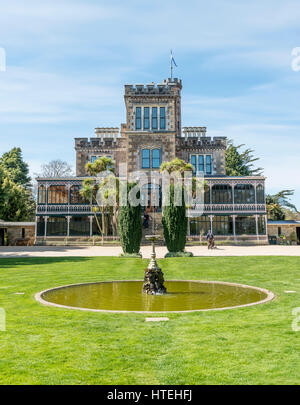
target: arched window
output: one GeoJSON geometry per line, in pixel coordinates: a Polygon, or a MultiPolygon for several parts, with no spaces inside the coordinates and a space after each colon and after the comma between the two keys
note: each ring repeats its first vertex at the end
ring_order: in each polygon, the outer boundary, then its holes
{"type": "Polygon", "coordinates": [[[215,204],[228,204],[232,203],[232,189],[230,185],[222,184],[218,185],[214,185],[212,188],[212,203],[215,204]]]}
{"type": "Polygon", "coordinates": [[[40,185],[38,188],[38,204],[45,204],[46,202],[46,187],[44,185],[40,185]]]}
{"type": "Polygon", "coordinates": [[[50,185],[48,189],[48,204],[67,204],[68,202],[68,191],[66,186],[64,185],[50,185]]]}
{"type": "Polygon", "coordinates": [[[153,149],[152,152],[152,168],[159,168],[160,166],[160,150],[158,149],[153,149]]]}
{"type": "Polygon", "coordinates": [[[237,204],[248,204],[255,203],[255,194],[253,185],[249,184],[239,184],[235,186],[234,191],[234,202],[237,204]]]}
{"type": "Polygon", "coordinates": [[[257,203],[262,204],[266,203],[265,202],[264,188],[262,184],[258,184],[256,188],[257,199],[257,203]]]}
{"type": "Polygon", "coordinates": [[[73,204],[84,204],[89,202],[87,201],[81,196],[80,192],[81,186],[77,185],[72,185],[70,188],[70,203],[73,204]]]}
{"type": "Polygon", "coordinates": [[[150,168],[150,149],[143,149],[142,152],[142,168],[150,168]]]}

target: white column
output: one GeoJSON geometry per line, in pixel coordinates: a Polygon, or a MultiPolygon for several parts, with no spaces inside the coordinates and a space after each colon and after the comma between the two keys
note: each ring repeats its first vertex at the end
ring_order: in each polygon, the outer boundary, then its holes
{"type": "Polygon", "coordinates": [[[258,224],[258,215],[255,215],[256,230],[257,241],[258,240],[259,240],[258,224]]]}
{"type": "Polygon", "coordinates": [[[44,216],[45,227],[44,230],[44,240],[46,240],[47,232],[47,226],[48,216],[44,216]]]}
{"type": "Polygon", "coordinates": [[[67,237],[71,236],[70,235],[70,223],[71,217],[69,216],[66,217],[67,221],[67,237]]]}
{"type": "Polygon", "coordinates": [[[90,237],[92,237],[92,230],[93,220],[93,216],[91,216],[89,217],[90,221],[90,237]]]}
{"type": "Polygon", "coordinates": [[[210,231],[213,232],[213,219],[214,215],[210,215],[209,218],[210,216],[210,231]]]}
{"type": "Polygon", "coordinates": [[[38,218],[40,217],[36,216],[35,219],[35,241],[37,237],[37,228],[38,218]]]}
{"type": "Polygon", "coordinates": [[[236,215],[232,215],[233,223],[233,231],[234,241],[236,241],[236,222],[235,224],[236,215]]]}

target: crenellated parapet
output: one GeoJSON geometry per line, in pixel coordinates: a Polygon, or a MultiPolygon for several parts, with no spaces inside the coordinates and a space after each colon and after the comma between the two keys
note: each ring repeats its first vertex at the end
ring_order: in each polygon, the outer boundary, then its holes
{"type": "Polygon", "coordinates": [[[129,84],[125,85],[125,96],[135,96],[156,95],[168,95],[173,96],[178,87],[181,91],[182,85],[181,80],[176,78],[172,79],[169,78],[158,84],[153,83],[144,85],[145,84],[137,84],[133,85],[129,84]]]}
{"type": "Polygon", "coordinates": [[[119,162],[126,162],[127,139],[122,137],[108,138],[102,137],[97,138],[75,138],[76,162],[76,176],[85,176],[87,173],[85,167],[88,162],[92,162],[94,158],[95,159],[103,156],[110,157],[113,161],[117,170],[119,162]]]}
{"type": "Polygon", "coordinates": [[[202,149],[226,150],[227,142],[227,138],[225,137],[212,137],[200,136],[194,137],[185,137],[177,138],[176,141],[176,147],[179,149],[186,149],[190,150],[197,149],[195,150],[202,149]]]}
{"type": "Polygon", "coordinates": [[[94,152],[109,149],[109,150],[114,149],[125,148],[126,146],[126,139],[122,138],[75,138],[75,149],[76,151],[81,150],[86,150],[86,151],[90,150],[94,152]]]}

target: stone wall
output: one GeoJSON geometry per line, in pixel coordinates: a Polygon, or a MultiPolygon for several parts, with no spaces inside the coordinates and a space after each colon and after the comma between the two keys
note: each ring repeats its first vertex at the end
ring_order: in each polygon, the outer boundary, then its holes
{"type": "Polygon", "coordinates": [[[18,245],[33,245],[35,237],[35,225],[29,225],[31,226],[26,225],[28,226],[15,226],[7,227],[8,244],[13,246],[18,245]],[[22,236],[22,228],[23,230],[24,228],[25,232],[24,239],[22,236]]]}
{"type": "Polygon", "coordinates": [[[100,139],[98,138],[75,138],[76,162],[76,176],[86,176],[87,174],[85,167],[86,163],[90,162],[92,156],[111,156],[115,164],[116,173],[118,176],[118,168],[120,162],[126,162],[126,158],[127,138],[115,138],[117,139],[109,138],[100,139]]]}
{"type": "Polygon", "coordinates": [[[180,137],[182,138],[176,138],[176,156],[186,161],[186,162],[190,162],[190,155],[195,154],[212,154],[212,175],[226,175],[225,156],[227,142],[226,141],[226,137],[216,137],[212,138],[208,137],[198,137],[186,138],[180,137]]]}
{"type": "Polygon", "coordinates": [[[156,86],[153,84],[149,84],[145,86],[143,84],[129,85],[125,85],[125,93],[124,97],[126,108],[126,123],[127,131],[135,131],[135,113],[136,107],[143,106],[166,106],[166,131],[175,131],[177,136],[181,136],[181,89],[182,87],[181,80],[175,79],[171,80],[171,79],[164,80],[164,82],[156,86]]]}
{"type": "Polygon", "coordinates": [[[276,224],[272,225],[268,224],[268,235],[270,236],[274,236],[279,237],[278,230],[278,228],[281,228],[281,235],[286,236],[288,239],[293,232],[296,233],[296,230],[297,226],[293,224],[283,224],[285,225],[276,224]]]}
{"type": "Polygon", "coordinates": [[[154,133],[140,133],[136,132],[134,133],[127,133],[128,144],[127,149],[127,162],[128,174],[133,172],[142,170],[147,175],[151,169],[142,169],[142,149],[161,149],[161,162],[165,161],[169,161],[175,158],[175,133],[170,132],[154,133]]]}

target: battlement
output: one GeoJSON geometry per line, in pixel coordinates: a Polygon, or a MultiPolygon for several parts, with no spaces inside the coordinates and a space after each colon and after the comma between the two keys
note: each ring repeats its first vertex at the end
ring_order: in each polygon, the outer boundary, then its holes
{"type": "Polygon", "coordinates": [[[183,127],[182,130],[182,136],[186,138],[193,137],[202,137],[206,136],[206,127],[183,127]]]}
{"type": "Polygon", "coordinates": [[[179,88],[180,90],[182,87],[182,81],[177,78],[172,79],[168,78],[163,81],[162,83],[155,85],[155,83],[147,84],[146,85],[142,84],[138,84],[132,85],[128,84],[124,86],[125,88],[125,96],[129,96],[148,95],[152,94],[155,95],[174,95],[174,90],[179,88]]]}
{"type": "Polygon", "coordinates": [[[100,139],[107,138],[111,138],[115,139],[120,137],[119,127],[97,127],[96,129],[95,127],[95,132],[96,138],[102,138],[100,139]]]}
{"type": "Polygon", "coordinates": [[[75,149],[76,151],[85,150],[93,150],[98,149],[96,150],[107,149],[117,149],[121,147],[125,147],[126,140],[123,138],[114,138],[112,137],[108,138],[104,138],[99,137],[95,138],[75,138],[75,149]]]}
{"type": "Polygon", "coordinates": [[[177,148],[183,148],[181,149],[190,148],[196,148],[217,149],[224,149],[225,151],[227,144],[227,138],[225,137],[215,137],[211,138],[211,137],[204,136],[202,137],[185,137],[177,138],[176,140],[176,144],[177,148]]]}

